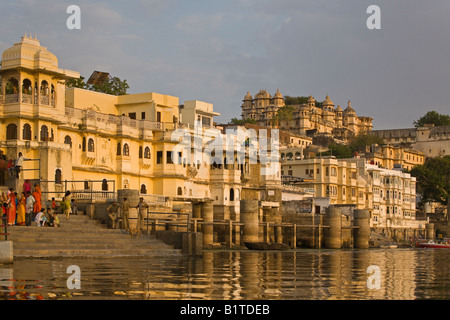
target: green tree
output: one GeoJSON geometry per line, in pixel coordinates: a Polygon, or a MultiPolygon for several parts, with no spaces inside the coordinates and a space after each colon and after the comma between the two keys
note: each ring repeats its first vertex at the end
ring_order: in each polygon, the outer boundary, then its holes
{"type": "Polygon", "coordinates": [[[353,158],[353,153],[351,149],[347,146],[340,144],[334,143],[334,142],[328,145],[329,151],[320,154],[323,156],[333,156],[339,159],[353,158]]]}
{"type": "Polygon", "coordinates": [[[421,204],[428,202],[437,202],[445,205],[449,205],[450,181],[450,156],[441,157],[428,158],[423,165],[415,166],[411,171],[411,175],[417,178],[417,190],[422,196],[421,204]]]}
{"type": "Polygon", "coordinates": [[[89,89],[89,86],[86,84],[85,79],[83,76],[80,76],[80,78],[72,79],[66,81],[66,87],[69,88],[74,88],[89,89]]]}
{"type": "Polygon", "coordinates": [[[285,105],[297,105],[306,104],[309,98],[310,97],[299,96],[297,97],[285,96],[285,105]]]}
{"type": "Polygon", "coordinates": [[[66,82],[66,87],[71,88],[73,87],[78,88],[85,89],[93,91],[100,92],[112,95],[126,95],[129,87],[127,80],[123,80],[117,77],[109,78],[100,85],[90,85],[85,82],[85,78],[81,76],[80,78],[76,79],[71,79],[66,82]]]}
{"type": "Polygon", "coordinates": [[[288,105],[278,109],[277,113],[273,118],[272,120],[272,124],[280,124],[281,121],[289,121],[293,119],[293,113],[295,110],[296,109],[292,106],[288,105]]]}
{"type": "Polygon", "coordinates": [[[382,145],[384,142],[382,138],[375,135],[367,134],[360,134],[352,138],[350,142],[349,147],[351,149],[352,153],[357,152],[365,152],[367,146],[374,144],[382,145]]]}
{"type": "Polygon", "coordinates": [[[254,119],[244,119],[232,118],[230,122],[230,124],[241,125],[241,126],[246,124],[247,123],[255,124],[258,122],[254,119]]]}
{"type": "Polygon", "coordinates": [[[441,114],[435,111],[429,111],[422,117],[416,121],[414,121],[414,126],[417,127],[422,127],[428,124],[428,125],[432,124],[435,126],[450,126],[450,117],[449,115],[441,114]]]}

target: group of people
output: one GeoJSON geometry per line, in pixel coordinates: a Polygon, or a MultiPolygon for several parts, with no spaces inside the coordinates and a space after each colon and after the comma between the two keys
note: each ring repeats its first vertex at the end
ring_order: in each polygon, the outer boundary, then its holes
{"type": "Polygon", "coordinates": [[[6,224],[10,226],[14,225],[25,226],[30,226],[32,221],[35,217],[42,209],[42,193],[39,184],[35,184],[32,192],[32,188],[30,180],[26,180],[23,185],[23,191],[19,193],[12,188],[8,190],[7,194],[2,193],[0,197],[1,213],[6,219],[6,224]]]}
{"type": "Polygon", "coordinates": [[[26,160],[21,152],[19,152],[17,159],[8,159],[4,153],[3,150],[0,150],[0,185],[5,185],[5,178],[8,176],[12,178],[15,177],[15,178],[19,178],[19,174],[21,171],[23,167],[23,162],[26,160]]]}
{"type": "MultiPolygon", "coordinates": [[[[129,203],[127,198],[123,198],[123,203],[120,205],[115,199],[112,204],[108,206],[107,211],[108,215],[111,220],[111,225],[113,229],[116,229],[118,220],[120,219],[119,209],[123,210],[122,211],[123,227],[126,231],[130,231],[130,225],[129,218],[130,220],[130,215],[129,211],[132,206],[129,203]]],[[[150,206],[145,202],[143,197],[141,197],[139,202],[136,207],[138,210],[138,220],[136,228],[140,230],[144,224],[144,218],[147,208],[150,206]]]]}
{"type": "Polygon", "coordinates": [[[33,220],[39,227],[44,226],[59,227],[59,220],[56,214],[61,213],[65,215],[67,220],[70,219],[70,213],[77,214],[77,207],[73,198],[72,200],[71,192],[67,191],[62,199],[58,204],[53,197],[52,199],[51,207],[45,209],[42,204],[42,192],[39,184],[35,184],[32,192],[31,180],[26,180],[23,185],[23,191],[19,193],[12,188],[8,190],[7,194],[2,193],[0,196],[0,215],[6,218],[6,224],[10,226],[16,225],[19,226],[31,226],[33,220]]]}

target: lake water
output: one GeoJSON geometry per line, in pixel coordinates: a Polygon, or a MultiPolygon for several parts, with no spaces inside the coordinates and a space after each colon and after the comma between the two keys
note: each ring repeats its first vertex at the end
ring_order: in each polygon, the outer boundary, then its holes
{"type": "Polygon", "coordinates": [[[58,259],[54,260],[38,259],[19,259],[9,266],[0,266],[0,299],[84,299],[167,300],[308,300],[379,300],[450,299],[450,249],[382,249],[360,250],[319,250],[301,249],[296,251],[280,252],[231,251],[210,251],[197,258],[178,256],[143,258],[58,259]],[[69,289],[67,281],[71,274],[67,273],[67,268],[72,265],[79,266],[81,289],[69,289]],[[368,285],[368,278],[377,275],[367,272],[372,265],[379,271],[379,288],[368,285]]]}

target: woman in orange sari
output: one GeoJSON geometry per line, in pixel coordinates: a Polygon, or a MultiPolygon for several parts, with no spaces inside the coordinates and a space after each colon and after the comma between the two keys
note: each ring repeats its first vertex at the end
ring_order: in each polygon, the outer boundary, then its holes
{"type": "Polygon", "coordinates": [[[22,226],[26,225],[25,224],[25,214],[26,208],[25,210],[26,197],[24,192],[22,192],[18,199],[17,218],[17,225],[22,226]]]}
{"type": "Polygon", "coordinates": [[[36,214],[40,212],[42,207],[41,202],[41,190],[39,184],[37,184],[35,185],[35,189],[33,193],[34,194],[32,194],[35,200],[34,211],[33,209],[34,214],[36,214]]]}
{"type": "Polygon", "coordinates": [[[7,218],[8,224],[9,225],[13,225],[15,224],[16,216],[16,206],[15,195],[13,191],[11,191],[8,196],[7,218]]]}

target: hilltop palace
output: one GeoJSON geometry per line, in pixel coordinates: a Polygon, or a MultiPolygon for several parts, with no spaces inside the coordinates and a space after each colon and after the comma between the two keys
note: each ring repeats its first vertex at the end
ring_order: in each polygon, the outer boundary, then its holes
{"type": "MultiPolygon", "coordinates": [[[[306,104],[297,105],[293,105],[292,119],[284,121],[279,126],[293,133],[301,135],[305,135],[309,132],[316,133],[326,133],[331,134],[337,138],[345,140],[360,133],[371,131],[373,127],[372,122],[372,118],[359,116],[358,117],[349,100],[347,108],[344,111],[338,104],[337,108],[327,95],[326,100],[319,106],[316,106],[316,101],[311,95],[306,104]]],[[[279,109],[285,106],[285,101],[282,94],[278,90],[273,97],[266,90],[262,90],[256,94],[254,98],[248,92],[243,101],[242,108],[242,119],[254,119],[258,125],[272,127],[272,123],[279,109]]]]}

